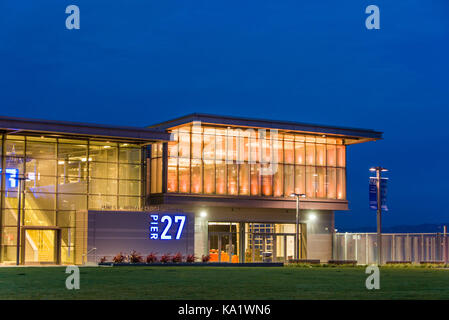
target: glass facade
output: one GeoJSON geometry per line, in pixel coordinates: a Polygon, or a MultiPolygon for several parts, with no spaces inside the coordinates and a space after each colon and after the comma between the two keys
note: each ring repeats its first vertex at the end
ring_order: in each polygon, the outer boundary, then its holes
{"type": "Polygon", "coordinates": [[[77,139],[55,138],[34,136],[2,135],[1,162],[2,179],[1,184],[1,262],[16,262],[18,203],[18,190],[19,182],[15,177],[25,176],[21,207],[21,224],[24,230],[21,243],[24,261],[46,262],[56,258],[52,248],[60,247],[61,263],[79,263],[81,245],[76,241],[82,241],[81,228],[85,228],[79,214],[88,210],[142,210],[143,196],[142,175],[145,171],[142,154],[143,150],[140,146],[123,143],[77,139]]]}
{"type": "MultiPolygon", "coordinates": [[[[346,163],[345,146],[341,138],[293,133],[288,133],[250,128],[230,128],[215,126],[199,125],[192,123],[172,130],[173,142],[168,143],[167,160],[167,193],[182,193],[242,196],[288,197],[292,193],[304,193],[309,198],[332,199],[346,199],[346,163]]],[[[152,146],[151,173],[151,193],[162,193],[162,143],[157,143],[152,146]]]]}
{"type": "MultiPolygon", "coordinates": [[[[286,262],[294,258],[295,242],[295,224],[248,223],[208,222],[208,248],[211,262],[223,262],[236,263],[244,261],[247,262],[286,262]]],[[[306,228],[304,224],[299,224],[300,244],[300,252],[302,259],[306,258],[307,238],[302,230],[306,228]]]]}

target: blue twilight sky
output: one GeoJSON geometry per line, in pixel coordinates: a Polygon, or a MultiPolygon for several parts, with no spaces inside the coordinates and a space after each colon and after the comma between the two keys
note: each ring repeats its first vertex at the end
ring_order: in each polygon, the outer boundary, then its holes
{"type": "Polygon", "coordinates": [[[448,222],[449,135],[447,127],[449,115],[449,2],[445,0],[374,0],[370,1],[230,0],[157,1],[153,0],[0,0],[0,115],[123,125],[144,126],[193,112],[209,113],[368,128],[385,132],[383,141],[348,147],[348,195],[351,211],[336,213],[336,227],[375,226],[375,213],[368,210],[368,168],[374,164],[390,168],[389,205],[391,209],[384,217],[384,225],[448,222]],[[65,7],[71,4],[79,5],[81,13],[81,30],[65,29],[65,7]],[[381,30],[365,29],[365,8],[371,4],[379,5],[381,15],[381,30]]]}

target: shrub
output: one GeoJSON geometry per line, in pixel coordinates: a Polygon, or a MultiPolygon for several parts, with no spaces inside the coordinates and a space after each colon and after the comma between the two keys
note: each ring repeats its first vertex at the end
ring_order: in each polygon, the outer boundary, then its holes
{"type": "MultiPolygon", "coordinates": [[[[310,264],[306,263],[296,263],[288,262],[290,263],[286,264],[287,267],[291,267],[304,268],[310,268],[314,267],[310,264]]],[[[318,264],[317,266],[319,266],[318,264]]]]}
{"type": "Polygon", "coordinates": [[[161,257],[160,261],[163,263],[166,263],[170,261],[171,259],[171,258],[170,254],[163,254],[161,257]]]}
{"type": "Polygon", "coordinates": [[[154,263],[158,261],[158,259],[156,253],[151,252],[146,258],[146,262],[149,263],[154,263]]]}
{"type": "Polygon", "coordinates": [[[202,262],[205,263],[209,262],[210,258],[210,255],[202,255],[202,262]]]}
{"type": "Polygon", "coordinates": [[[196,258],[197,259],[193,254],[189,254],[188,256],[187,254],[186,261],[187,263],[191,263],[195,262],[196,258]]]}
{"type": "Polygon", "coordinates": [[[127,257],[123,255],[121,251],[120,253],[119,253],[115,256],[113,258],[113,262],[116,263],[120,263],[125,262],[126,258],[127,257]]]}
{"type": "Polygon", "coordinates": [[[130,255],[129,258],[129,262],[132,263],[141,263],[143,262],[143,258],[139,253],[134,250],[133,250],[130,255]]]}
{"type": "Polygon", "coordinates": [[[174,263],[178,263],[182,262],[183,257],[181,253],[179,252],[172,257],[172,262],[174,263]]]}

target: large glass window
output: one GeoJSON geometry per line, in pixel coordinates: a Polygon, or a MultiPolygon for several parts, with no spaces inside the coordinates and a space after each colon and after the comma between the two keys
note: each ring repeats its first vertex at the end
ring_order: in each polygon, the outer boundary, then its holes
{"type": "MultiPolygon", "coordinates": [[[[162,193],[162,155],[163,143],[156,143],[151,146],[151,155],[150,168],[151,176],[150,193],[162,193]]],[[[182,191],[185,192],[190,192],[188,191],[182,191]]]]}
{"type": "Polygon", "coordinates": [[[215,192],[215,161],[213,160],[204,160],[204,193],[209,194],[214,194],[215,192]]]}
{"type": "MultiPolygon", "coordinates": [[[[142,186],[142,147],[133,144],[77,139],[53,138],[34,136],[3,136],[4,153],[0,147],[1,163],[5,168],[5,174],[2,174],[2,227],[1,258],[3,262],[14,262],[15,258],[16,240],[18,197],[18,175],[25,174],[24,191],[22,195],[22,218],[21,225],[28,227],[40,227],[59,228],[61,239],[61,263],[75,263],[75,248],[77,221],[77,214],[89,210],[142,210],[142,186]]],[[[52,232],[29,232],[25,240],[25,249],[30,250],[54,241],[46,235],[52,232]]]]}
{"type": "MultiPolygon", "coordinates": [[[[342,139],[318,135],[302,134],[287,132],[280,133],[274,130],[260,130],[253,128],[234,128],[208,125],[200,127],[197,122],[172,130],[174,140],[168,144],[167,183],[167,192],[172,192],[242,196],[288,197],[292,193],[304,193],[310,198],[345,199],[345,148],[342,139]]],[[[151,176],[152,193],[161,192],[162,164],[155,160],[161,158],[162,143],[153,145],[151,176]]]]}

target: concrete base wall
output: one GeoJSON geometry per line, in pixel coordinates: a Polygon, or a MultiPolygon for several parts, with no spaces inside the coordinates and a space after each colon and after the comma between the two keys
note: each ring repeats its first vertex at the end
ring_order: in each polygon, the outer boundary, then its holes
{"type": "Polygon", "coordinates": [[[307,241],[307,259],[319,259],[322,263],[327,262],[332,259],[332,234],[309,234],[307,241]]]}
{"type": "Polygon", "coordinates": [[[194,253],[195,257],[199,260],[196,261],[201,261],[201,257],[204,255],[207,255],[209,250],[208,245],[208,220],[200,217],[196,219],[195,218],[194,235],[194,253]]]}
{"type": "Polygon", "coordinates": [[[194,229],[195,219],[193,215],[186,212],[181,213],[171,212],[144,212],[122,213],[118,212],[102,213],[93,213],[89,212],[88,219],[88,250],[95,252],[87,257],[87,262],[97,262],[104,255],[110,262],[114,256],[120,252],[127,255],[134,249],[144,257],[152,252],[160,255],[168,253],[173,255],[179,252],[184,256],[194,253],[194,229]],[[166,215],[173,218],[176,215],[182,215],[186,217],[186,221],[179,239],[176,239],[179,225],[174,219],[171,219],[171,227],[168,229],[168,222],[161,221],[161,217],[166,215]],[[160,236],[165,231],[166,236],[170,236],[171,240],[153,239],[151,236],[153,226],[157,226],[159,230],[154,232],[160,236]],[[157,223],[153,224],[152,215],[156,215],[159,217],[157,223]]]}
{"type": "MultiPolygon", "coordinates": [[[[195,223],[195,238],[194,251],[197,258],[208,254],[208,222],[270,223],[289,224],[294,224],[296,219],[296,210],[286,209],[248,208],[214,207],[194,206],[186,207],[172,206],[162,206],[160,210],[173,210],[185,212],[189,212],[196,216],[195,223]],[[206,213],[207,217],[201,217],[202,212],[206,213]]],[[[332,236],[334,229],[334,212],[323,210],[301,210],[300,215],[300,220],[307,225],[307,259],[318,259],[325,262],[332,259],[332,236]]],[[[291,230],[281,232],[289,232],[294,233],[294,229],[293,225],[287,225],[291,230]]]]}

